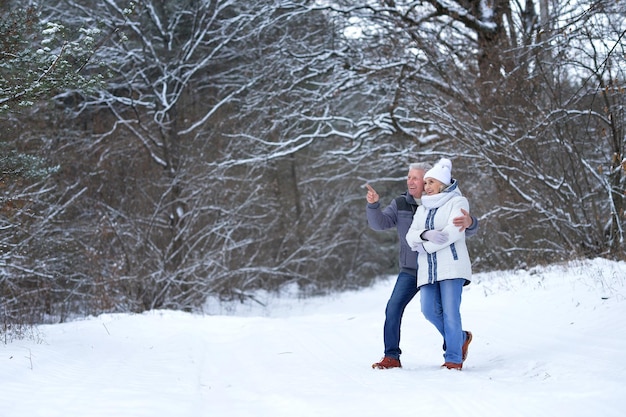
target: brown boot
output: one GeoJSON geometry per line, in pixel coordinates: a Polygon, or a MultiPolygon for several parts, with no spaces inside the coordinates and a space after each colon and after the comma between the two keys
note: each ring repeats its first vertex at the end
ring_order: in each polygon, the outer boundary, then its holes
{"type": "Polygon", "coordinates": [[[389,357],[384,357],[382,360],[376,363],[372,364],[372,368],[375,369],[382,369],[401,368],[401,364],[399,359],[397,359],[389,357]]]}
{"type": "Polygon", "coordinates": [[[440,367],[445,367],[448,369],[455,369],[461,371],[462,369],[463,364],[462,363],[458,363],[446,362],[440,367]]]}
{"type": "Polygon", "coordinates": [[[471,343],[473,336],[471,332],[470,331],[466,331],[464,332],[466,336],[465,341],[462,346],[462,361],[464,362],[466,359],[468,355],[468,348],[470,343],[471,343]]]}

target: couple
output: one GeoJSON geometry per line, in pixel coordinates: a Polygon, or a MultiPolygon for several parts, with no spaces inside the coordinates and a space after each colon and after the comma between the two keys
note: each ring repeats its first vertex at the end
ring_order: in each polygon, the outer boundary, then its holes
{"type": "Polygon", "coordinates": [[[399,346],[401,321],[405,308],[419,290],[421,294],[421,310],[427,320],[433,324],[444,338],[444,368],[461,370],[472,338],[471,332],[462,330],[460,311],[462,288],[469,283],[471,276],[471,264],[465,241],[465,235],[471,236],[477,233],[478,220],[469,214],[469,205],[467,199],[460,192],[457,180],[451,177],[451,160],[443,158],[433,167],[423,163],[410,164],[407,180],[408,191],[393,200],[385,209],[381,210],[378,193],[368,184],[366,216],[370,227],[375,230],[383,230],[396,227],[400,243],[400,272],[385,311],[384,338],[385,351],[382,361],[373,364],[372,368],[383,369],[401,367],[400,358],[401,350],[399,346]]]}

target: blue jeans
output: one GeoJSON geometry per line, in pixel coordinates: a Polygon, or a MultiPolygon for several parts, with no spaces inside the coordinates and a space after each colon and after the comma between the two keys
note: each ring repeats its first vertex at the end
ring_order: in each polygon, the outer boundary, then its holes
{"type": "Polygon", "coordinates": [[[405,308],[417,293],[417,277],[406,272],[400,272],[391,295],[387,303],[385,312],[384,333],[384,344],[385,348],[384,355],[398,360],[402,352],[399,346],[400,340],[400,331],[402,318],[405,308]]]}
{"type": "Polygon", "coordinates": [[[421,299],[421,310],[426,319],[434,325],[443,337],[446,349],[444,356],[445,362],[462,363],[462,346],[465,340],[465,334],[462,328],[460,309],[462,291],[465,279],[449,279],[425,285],[420,287],[421,299]]]}

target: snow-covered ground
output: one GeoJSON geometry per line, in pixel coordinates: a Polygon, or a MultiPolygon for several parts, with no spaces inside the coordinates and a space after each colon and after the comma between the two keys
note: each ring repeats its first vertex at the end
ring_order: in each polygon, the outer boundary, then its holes
{"type": "Polygon", "coordinates": [[[156,311],[139,315],[107,315],[59,325],[40,326],[35,337],[0,345],[0,415],[4,417],[112,417],[206,417],[300,417],[469,416],[484,417],[625,416],[626,387],[626,301],[626,264],[599,260],[525,271],[508,271],[478,274],[465,290],[462,307],[464,327],[475,334],[462,372],[442,369],[442,339],[420,314],[418,297],[408,307],[403,324],[403,369],[374,370],[369,366],[382,356],[382,328],[385,304],[396,277],[392,277],[367,290],[305,300],[258,294],[266,305],[208,305],[209,314],[203,316],[171,311],[156,311]]]}

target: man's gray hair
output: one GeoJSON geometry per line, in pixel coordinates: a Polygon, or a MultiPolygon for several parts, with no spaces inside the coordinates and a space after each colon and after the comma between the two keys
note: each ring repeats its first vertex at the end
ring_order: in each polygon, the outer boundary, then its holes
{"type": "Polygon", "coordinates": [[[424,162],[418,162],[416,163],[411,163],[409,166],[409,170],[420,170],[427,171],[431,169],[432,167],[432,165],[428,163],[424,162]]]}

